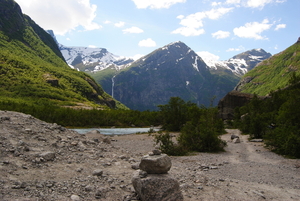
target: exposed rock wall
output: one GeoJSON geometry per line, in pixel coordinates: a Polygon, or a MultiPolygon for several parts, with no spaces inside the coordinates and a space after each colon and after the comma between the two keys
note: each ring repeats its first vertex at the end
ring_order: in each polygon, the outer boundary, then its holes
{"type": "Polygon", "coordinates": [[[219,101],[218,106],[220,117],[224,120],[226,120],[233,119],[234,115],[234,112],[235,108],[240,107],[244,105],[251,100],[254,96],[253,94],[244,93],[236,91],[231,91],[223,98],[219,101]]]}

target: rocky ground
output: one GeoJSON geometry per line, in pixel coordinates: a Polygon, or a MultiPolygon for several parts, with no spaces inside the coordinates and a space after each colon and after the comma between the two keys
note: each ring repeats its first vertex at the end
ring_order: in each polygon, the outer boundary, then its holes
{"type": "MultiPolygon", "coordinates": [[[[154,144],[153,136],[147,134],[139,135],[129,135],[108,137],[95,133],[81,135],[73,131],[64,128],[56,124],[49,124],[36,119],[29,115],[13,112],[0,111],[0,200],[8,201],[13,200],[19,201],[62,200],[106,200],[111,201],[136,199],[131,182],[132,175],[136,171],[132,168],[139,162],[142,156],[153,150],[154,144]]],[[[300,159],[288,159],[277,155],[265,149],[262,142],[249,142],[246,135],[241,135],[238,130],[227,130],[228,134],[221,136],[227,143],[226,152],[214,154],[208,153],[196,153],[192,156],[172,157],[172,169],[168,172],[178,180],[185,200],[189,201],[200,200],[252,200],[300,200],[300,159]],[[240,137],[241,143],[233,143],[230,138],[232,133],[240,137]]]]}

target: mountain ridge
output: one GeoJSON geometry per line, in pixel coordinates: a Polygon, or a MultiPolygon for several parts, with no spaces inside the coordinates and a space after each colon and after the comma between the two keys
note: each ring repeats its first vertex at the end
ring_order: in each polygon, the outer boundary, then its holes
{"type": "Polygon", "coordinates": [[[59,48],[66,61],[70,67],[82,71],[94,72],[103,70],[111,66],[111,65],[115,66],[116,69],[119,70],[123,68],[128,64],[134,61],[132,59],[118,56],[111,53],[105,48],[94,48],[86,47],[72,46],[68,47],[61,44],[59,44],[59,48]]]}
{"type": "Polygon", "coordinates": [[[235,90],[247,93],[254,93],[263,96],[268,95],[272,91],[278,90],[283,88],[289,85],[289,81],[294,71],[298,75],[300,71],[300,43],[298,38],[296,43],[287,48],[283,51],[277,54],[276,54],[260,63],[252,70],[245,74],[235,88],[235,90]]]}
{"type": "Polygon", "coordinates": [[[207,64],[212,70],[225,69],[232,71],[234,74],[241,77],[249,71],[253,69],[257,64],[268,58],[272,56],[272,55],[261,48],[257,48],[259,49],[254,49],[246,51],[236,55],[229,59],[224,61],[208,61],[207,64]]]}

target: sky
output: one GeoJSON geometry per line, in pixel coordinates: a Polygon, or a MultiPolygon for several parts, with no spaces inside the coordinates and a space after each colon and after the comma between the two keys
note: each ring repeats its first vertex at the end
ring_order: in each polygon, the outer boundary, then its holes
{"type": "Polygon", "coordinates": [[[300,35],[300,0],[14,0],[20,5],[23,12],[28,15],[39,25],[46,30],[53,30],[59,43],[66,46],[76,46],[105,48],[114,55],[129,57],[136,59],[170,43],[177,41],[183,42],[198,54],[205,60],[226,60],[242,52],[253,49],[261,48],[272,54],[278,53],[295,43],[300,35]]]}

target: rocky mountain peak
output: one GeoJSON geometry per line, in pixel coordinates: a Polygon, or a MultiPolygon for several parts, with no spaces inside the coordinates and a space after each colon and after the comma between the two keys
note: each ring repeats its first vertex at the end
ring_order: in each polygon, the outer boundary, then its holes
{"type": "Polygon", "coordinates": [[[112,65],[118,66],[120,69],[120,66],[129,64],[130,63],[134,61],[131,59],[118,56],[111,53],[106,49],[105,48],[101,48],[79,47],[68,47],[60,44],[59,47],[66,61],[71,67],[76,68],[80,67],[80,69],[78,70],[85,71],[99,71],[107,68],[111,66],[112,65]]]}
{"type": "Polygon", "coordinates": [[[261,48],[257,48],[259,49],[253,49],[239,54],[234,56],[228,60],[222,61],[211,61],[207,64],[211,69],[212,70],[218,70],[223,69],[232,71],[232,73],[238,76],[242,76],[246,73],[252,69],[259,63],[268,58],[272,56],[272,55],[261,48]]]}

